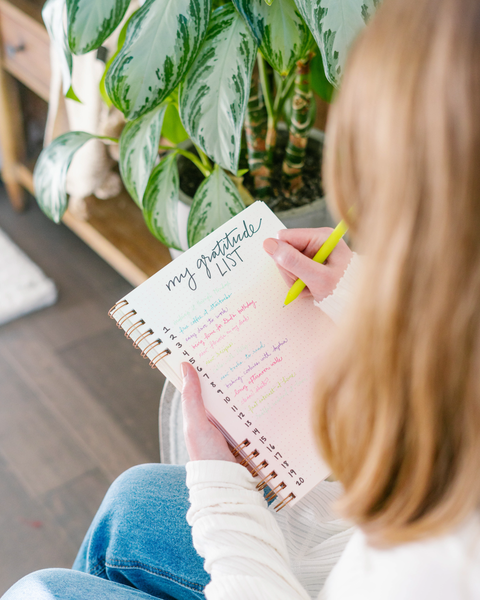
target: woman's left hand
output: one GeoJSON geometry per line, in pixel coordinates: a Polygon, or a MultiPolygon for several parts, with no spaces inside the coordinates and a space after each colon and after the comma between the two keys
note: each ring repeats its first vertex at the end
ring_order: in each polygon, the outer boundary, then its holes
{"type": "Polygon", "coordinates": [[[184,425],[184,432],[188,453],[191,461],[204,460],[222,460],[232,462],[236,462],[223,435],[207,418],[203,402],[198,374],[192,365],[185,362],[182,366],[183,383],[182,398],[182,406],[184,425]]]}

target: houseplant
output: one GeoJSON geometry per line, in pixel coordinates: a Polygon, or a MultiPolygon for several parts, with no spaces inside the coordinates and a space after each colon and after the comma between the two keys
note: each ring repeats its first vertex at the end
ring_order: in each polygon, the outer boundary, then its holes
{"type": "MultiPolygon", "coordinates": [[[[119,37],[118,52],[108,61],[102,87],[105,98],[124,113],[127,123],[119,140],[104,140],[120,145],[120,172],[127,190],[143,212],[149,228],[156,237],[172,248],[181,248],[178,225],[179,179],[176,156],[181,155],[191,161],[204,177],[194,196],[188,223],[188,242],[191,246],[244,207],[238,186],[240,151],[245,133],[253,196],[269,202],[273,195],[271,178],[279,121],[285,114],[289,130],[282,170],[281,185],[286,196],[300,195],[302,188],[302,170],[308,133],[311,126],[312,86],[326,98],[339,83],[346,53],[353,38],[372,14],[379,0],[146,0],[123,27],[119,37]],[[178,144],[188,137],[193,145],[191,150],[178,144]],[[173,146],[159,146],[161,136],[173,142],[173,146]],[[159,162],[159,150],[164,154],[159,162]]],[[[64,91],[69,98],[77,99],[70,85],[72,53],[81,54],[97,50],[120,24],[131,0],[47,0],[43,12],[48,31],[62,57],[64,91]]],[[[58,223],[67,207],[65,184],[66,173],[74,153],[94,135],[83,132],[69,132],[56,139],[40,155],[33,175],[37,199],[46,214],[58,223]]]]}

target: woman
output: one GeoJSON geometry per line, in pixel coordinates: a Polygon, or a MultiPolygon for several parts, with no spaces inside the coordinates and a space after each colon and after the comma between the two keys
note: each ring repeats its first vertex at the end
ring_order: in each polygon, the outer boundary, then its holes
{"type": "Polygon", "coordinates": [[[303,598],[316,597],[319,587],[322,600],[480,598],[480,378],[480,35],[480,2],[476,0],[386,0],[353,49],[329,123],[326,183],[329,198],[348,221],[348,208],[354,205],[353,240],[364,257],[359,278],[343,319],[338,318],[357,268],[346,245],[339,246],[324,267],[309,260],[324,238],[325,232],[287,231],[264,244],[288,281],[299,275],[328,314],[341,321],[335,346],[319,380],[316,422],[320,446],[339,483],[323,483],[296,506],[273,516],[247,470],[235,463],[222,436],[206,421],[196,372],[185,364],[184,397],[185,431],[191,461],[186,468],[191,503],[187,516],[200,559],[193,550],[184,516],[188,507],[183,468],[150,465],[131,470],[114,484],[91,527],[76,562],[77,571],[49,571],[31,575],[12,588],[4,598],[177,598],[303,598]],[[354,525],[351,529],[332,514],[331,503],[341,493],[337,508],[354,525]]]}

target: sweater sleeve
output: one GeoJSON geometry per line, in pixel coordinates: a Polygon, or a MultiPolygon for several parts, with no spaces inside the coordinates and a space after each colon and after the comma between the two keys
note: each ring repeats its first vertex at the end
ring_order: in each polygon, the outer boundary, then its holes
{"type": "Polygon", "coordinates": [[[361,260],[357,254],[353,253],[351,260],[333,292],[321,301],[314,301],[315,306],[319,307],[326,314],[331,318],[334,323],[338,323],[345,309],[348,305],[351,299],[358,273],[361,267],[361,260]]]}
{"type": "Polygon", "coordinates": [[[211,576],[211,582],[204,588],[207,600],[234,600],[274,598],[278,600],[309,600],[309,596],[292,573],[284,537],[274,517],[269,511],[263,495],[255,489],[257,482],[244,467],[237,464],[223,461],[196,461],[187,463],[187,485],[190,491],[190,508],[187,514],[188,523],[192,526],[193,543],[198,553],[205,558],[205,569],[211,576]]]}

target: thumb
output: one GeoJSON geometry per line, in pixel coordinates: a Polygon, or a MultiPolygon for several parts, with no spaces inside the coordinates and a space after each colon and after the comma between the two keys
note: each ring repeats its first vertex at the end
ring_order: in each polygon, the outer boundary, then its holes
{"type": "Polygon", "coordinates": [[[201,426],[206,425],[207,419],[203,402],[200,383],[196,370],[188,363],[182,363],[183,386],[182,393],[182,402],[185,425],[186,428],[196,425],[201,426]]]}
{"type": "Polygon", "coordinates": [[[272,238],[265,240],[263,246],[266,252],[271,255],[277,265],[290,273],[296,278],[300,279],[307,284],[318,278],[321,271],[326,268],[314,261],[303,254],[298,250],[288,243],[272,238]]]}

